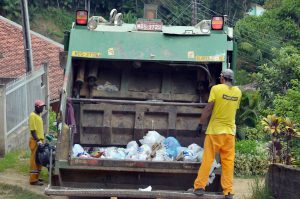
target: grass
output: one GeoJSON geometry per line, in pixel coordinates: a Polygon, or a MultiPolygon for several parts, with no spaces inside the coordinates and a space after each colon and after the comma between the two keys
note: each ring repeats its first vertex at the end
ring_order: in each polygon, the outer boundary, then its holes
{"type": "Polygon", "coordinates": [[[0,198],[13,199],[47,199],[48,197],[41,195],[25,190],[22,188],[18,186],[11,185],[5,184],[0,183],[0,198]]]}
{"type": "MultiPolygon", "coordinates": [[[[11,169],[15,171],[24,174],[28,174],[29,176],[29,162],[30,152],[28,151],[23,151],[21,152],[11,152],[6,155],[5,156],[4,158],[0,159],[0,172],[4,172],[7,169],[11,169]]],[[[46,183],[48,180],[48,172],[46,168],[43,168],[40,176],[46,183]]]]}
{"type": "Polygon", "coordinates": [[[251,191],[252,193],[250,198],[248,199],[275,199],[272,196],[270,191],[266,185],[264,180],[257,178],[256,178],[254,182],[251,186],[251,191]]]}

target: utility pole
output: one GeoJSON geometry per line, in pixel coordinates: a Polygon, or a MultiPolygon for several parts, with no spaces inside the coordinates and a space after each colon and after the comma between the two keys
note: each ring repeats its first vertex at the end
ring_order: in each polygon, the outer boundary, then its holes
{"type": "Polygon", "coordinates": [[[28,5],[27,0],[21,0],[21,8],[23,27],[23,34],[24,48],[25,60],[26,72],[30,72],[34,71],[32,55],[32,48],[31,43],[30,28],[28,10],[28,5]]]}
{"type": "Polygon", "coordinates": [[[191,4],[192,2],[192,24],[193,26],[197,24],[198,15],[197,8],[197,0],[192,0],[191,4]]]}
{"type": "Polygon", "coordinates": [[[88,12],[89,15],[90,13],[90,0],[85,0],[85,10],[89,11],[88,12]]]}

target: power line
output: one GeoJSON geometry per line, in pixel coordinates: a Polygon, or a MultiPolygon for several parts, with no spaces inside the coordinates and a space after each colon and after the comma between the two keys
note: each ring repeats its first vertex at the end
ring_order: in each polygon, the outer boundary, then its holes
{"type": "MultiPolygon", "coordinates": [[[[175,18],[170,24],[172,24],[176,21],[180,19],[181,15],[185,15],[189,17],[192,17],[185,12],[187,8],[183,8],[186,7],[188,4],[188,8],[191,4],[188,3],[182,6],[179,6],[181,7],[177,10],[180,10],[180,14],[175,13],[174,10],[173,11],[171,7],[175,8],[173,7],[177,8],[178,7],[174,6],[174,2],[167,1],[170,3],[168,4],[164,4],[166,3],[162,2],[163,7],[167,9],[175,18]]],[[[177,4],[179,5],[178,2],[177,4]]]]}
{"type": "MultiPolygon", "coordinates": [[[[276,37],[269,34],[264,33],[254,30],[249,29],[249,30],[246,31],[248,32],[257,33],[258,35],[265,36],[273,41],[270,41],[276,44],[281,45],[282,41],[279,37],[276,37]]],[[[243,35],[243,36],[248,37],[244,35],[243,35]]],[[[249,37],[250,39],[250,36],[248,36],[249,37]]]]}
{"type": "Polygon", "coordinates": [[[182,18],[181,17],[181,16],[185,16],[192,17],[185,12],[186,10],[186,6],[190,6],[190,4],[188,3],[181,5],[175,1],[173,0],[172,1],[164,2],[160,2],[162,3],[162,7],[163,7],[169,11],[171,15],[173,15],[172,19],[173,18],[177,18],[175,19],[170,23],[172,24],[176,21],[181,20],[181,22],[184,22],[182,18]],[[174,12],[176,12],[179,11],[180,13],[178,14],[174,12]],[[180,6],[178,6],[174,5],[175,3],[180,6]]]}
{"type": "MultiPolygon", "coordinates": [[[[209,10],[215,14],[217,15],[221,15],[221,14],[213,10],[212,10],[209,8],[200,3],[197,4],[209,10]]],[[[262,35],[268,35],[266,34],[258,31],[252,30],[251,30],[249,31],[255,32],[262,35]]],[[[234,20],[233,20],[228,17],[228,21],[232,23],[228,25],[232,25],[231,26],[234,24],[234,20]]],[[[269,35],[268,34],[269,37],[277,40],[279,39],[273,36],[269,35]]],[[[203,3],[205,3],[201,0],[199,0],[203,3]]],[[[280,44],[279,42],[278,44],[280,44]]]]}
{"type": "MultiPolygon", "coordinates": [[[[181,12],[178,16],[177,19],[191,6],[191,5],[190,3],[188,7],[186,7],[186,9],[181,12]]],[[[173,20],[170,24],[171,25],[177,20],[173,20]]]]}
{"type": "MultiPolygon", "coordinates": [[[[222,16],[220,15],[223,15],[219,13],[213,10],[212,10],[203,4],[205,2],[201,1],[203,3],[198,3],[196,4],[210,11],[216,15],[222,16]]],[[[233,26],[234,23],[233,20],[228,17],[227,20],[230,26],[233,26]]],[[[213,15],[211,14],[210,14],[211,16],[213,15]]]]}
{"type": "MultiPolygon", "coordinates": [[[[254,44],[255,47],[258,48],[263,52],[270,55],[270,56],[274,56],[273,55],[266,51],[261,48],[260,49],[258,45],[257,47],[257,43],[251,40],[252,38],[248,36],[243,36],[245,37],[249,39],[250,40],[247,40],[248,43],[253,44],[254,44]]],[[[265,45],[271,48],[277,48],[277,47],[267,42],[264,42],[264,44],[267,44],[265,45]]],[[[242,39],[240,37],[236,37],[238,39],[242,39]]]]}
{"type": "Polygon", "coordinates": [[[258,65],[256,62],[245,56],[240,53],[238,53],[238,56],[244,58],[242,59],[246,60],[251,63],[255,65],[258,65]]]}

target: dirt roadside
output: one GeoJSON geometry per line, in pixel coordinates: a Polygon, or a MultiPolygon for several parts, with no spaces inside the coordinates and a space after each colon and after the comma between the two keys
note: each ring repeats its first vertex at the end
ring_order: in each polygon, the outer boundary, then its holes
{"type": "MultiPolygon", "coordinates": [[[[39,186],[35,186],[29,185],[28,180],[28,175],[23,174],[19,173],[16,173],[12,170],[8,169],[3,172],[0,173],[0,183],[12,185],[15,185],[23,188],[34,193],[42,195],[44,194],[44,191],[47,186],[48,185],[39,186]]],[[[51,199],[68,199],[65,197],[52,197],[52,196],[48,198],[51,199]]]]}
{"type": "MultiPolygon", "coordinates": [[[[28,176],[24,174],[16,173],[12,170],[6,170],[5,172],[1,172],[0,175],[0,183],[1,183],[18,186],[35,193],[43,195],[44,193],[44,189],[45,189],[47,185],[41,186],[32,186],[28,184],[28,176]]],[[[234,181],[235,199],[245,199],[249,197],[251,193],[250,190],[250,186],[254,181],[254,179],[249,179],[235,178],[234,181]]],[[[49,196],[49,199],[66,199],[66,197],[57,197],[49,196]]]]}

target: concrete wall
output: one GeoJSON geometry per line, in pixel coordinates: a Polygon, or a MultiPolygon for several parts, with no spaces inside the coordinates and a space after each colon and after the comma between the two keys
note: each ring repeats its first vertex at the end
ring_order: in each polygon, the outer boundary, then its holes
{"type": "Polygon", "coordinates": [[[27,126],[22,126],[16,131],[8,135],[6,139],[7,146],[6,149],[6,153],[10,152],[11,151],[25,151],[29,150],[29,131],[27,126]]]}
{"type": "Polygon", "coordinates": [[[300,197],[300,168],[294,168],[290,166],[278,164],[271,164],[268,171],[267,178],[267,185],[270,189],[275,197],[278,199],[299,199],[300,197]]]}
{"type": "Polygon", "coordinates": [[[2,157],[5,155],[6,151],[6,116],[6,92],[5,85],[1,84],[0,85],[0,157],[2,157]]]}

